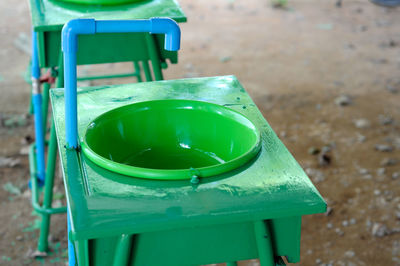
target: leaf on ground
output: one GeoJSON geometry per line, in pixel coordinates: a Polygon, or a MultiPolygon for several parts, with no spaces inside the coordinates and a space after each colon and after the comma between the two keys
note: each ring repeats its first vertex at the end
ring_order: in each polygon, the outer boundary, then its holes
{"type": "Polygon", "coordinates": [[[332,30],[333,28],[333,24],[329,23],[321,23],[323,24],[318,24],[317,27],[318,29],[325,30],[332,30]]]}
{"type": "Polygon", "coordinates": [[[229,61],[233,58],[230,56],[223,56],[225,57],[220,57],[219,61],[220,59],[220,62],[224,63],[229,61]]]}
{"type": "Polygon", "coordinates": [[[21,190],[10,182],[7,182],[7,183],[3,185],[3,189],[11,194],[16,195],[21,195],[21,190]]]}
{"type": "Polygon", "coordinates": [[[55,200],[59,200],[65,198],[65,195],[62,193],[54,193],[53,198],[55,200]]]}
{"type": "Polygon", "coordinates": [[[11,261],[11,258],[7,256],[3,255],[2,258],[3,261],[11,261]]]}
{"type": "Polygon", "coordinates": [[[34,221],[29,223],[28,226],[23,229],[22,232],[31,232],[35,230],[40,228],[41,226],[41,219],[35,219],[34,221]]]}

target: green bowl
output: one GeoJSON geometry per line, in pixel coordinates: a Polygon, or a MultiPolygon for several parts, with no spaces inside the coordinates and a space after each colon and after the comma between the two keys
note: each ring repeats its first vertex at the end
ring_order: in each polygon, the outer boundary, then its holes
{"type": "Polygon", "coordinates": [[[189,179],[195,175],[199,177],[207,177],[217,175],[234,169],[246,163],[260,151],[260,133],[253,123],[243,115],[226,107],[205,102],[186,100],[156,100],[136,103],[120,107],[107,112],[94,119],[88,126],[81,146],[84,153],[90,160],[102,167],[114,172],[130,176],[145,178],[170,180],[189,179]]]}
{"type": "Polygon", "coordinates": [[[133,3],[142,1],[144,0],[55,0],[61,2],[65,2],[77,4],[92,5],[116,5],[133,3]]]}

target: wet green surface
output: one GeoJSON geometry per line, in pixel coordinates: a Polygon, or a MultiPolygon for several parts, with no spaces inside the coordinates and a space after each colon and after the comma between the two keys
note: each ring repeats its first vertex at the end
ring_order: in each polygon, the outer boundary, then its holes
{"type": "Polygon", "coordinates": [[[188,227],[292,217],[315,213],[324,212],[326,205],[322,198],[301,168],[270,127],[249,96],[234,76],[177,80],[78,89],[78,127],[81,140],[87,126],[93,119],[106,112],[117,107],[137,102],[160,99],[184,99],[204,101],[226,106],[243,114],[251,120],[261,132],[262,149],[254,160],[235,170],[218,176],[201,179],[198,187],[193,187],[189,181],[169,181],[147,180],[129,177],[110,172],[94,164],[80,152],[65,149],[64,106],[64,94],[62,89],[50,90],[66,189],[72,220],[72,238],[77,239],[84,239],[163,230],[188,227]]]}
{"type": "Polygon", "coordinates": [[[65,2],[74,3],[84,5],[117,5],[131,3],[143,1],[144,0],[55,0],[53,1],[65,2]]]}
{"type": "Polygon", "coordinates": [[[205,177],[216,175],[232,170],[246,163],[256,155],[260,148],[260,134],[257,128],[245,117],[229,108],[201,101],[191,101],[190,100],[169,100],[147,101],[128,105],[114,109],[94,119],[87,128],[82,145],[82,150],[87,157],[97,164],[111,171],[135,177],[169,180],[184,179],[190,179],[194,176],[205,177]]]}
{"type": "Polygon", "coordinates": [[[136,19],[147,19],[153,17],[168,17],[180,22],[185,22],[186,18],[177,1],[173,0],[145,0],[135,3],[108,6],[94,5],[85,5],[48,0],[30,0],[30,6],[33,26],[35,31],[54,31],[61,30],[62,26],[71,19],[80,18],[93,18],[97,20],[101,20],[136,19]]]}

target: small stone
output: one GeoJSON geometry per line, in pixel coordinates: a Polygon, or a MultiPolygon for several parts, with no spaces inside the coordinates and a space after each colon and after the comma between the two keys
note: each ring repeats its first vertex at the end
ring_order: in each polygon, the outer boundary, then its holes
{"type": "Polygon", "coordinates": [[[398,137],[394,139],[393,142],[393,143],[397,149],[400,149],[400,137],[398,137]]]}
{"type": "Polygon", "coordinates": [[[366,227],[369,228],[372,226],[372,223],[370,219],[368,218],[365,223],[366,223],[366,227]]]}
{"type": "Polygon", "coordinates": [[[188,72],[184,74],[184,78],[192,78],[199,77],[200,74],[196,72],[188,72]]]}
{"type": "Polygon", "coordinates": [[[306,168],[305,171],[312,179],[315,183],[319,183],[324,181],[325,179],[325,178],[324,174],[320,171],[316,169],[308,168],[306,168]]]}
{"type": "Polygon", "coordinates": [[[31,197],[31,190],[30,189],[26,189],[22,194],[22,198],[30,199],[31,197]]]}
{"type": "Polygon", "coordinates": [[[368,30],[368,27],[365,25],[360,25],[357,29],[358,32],[364,32],[368,30]]]}
{"type": "Polygon", "coordinates": [[[333,208],[328,206],[326,212],[324,213],[326,217],[327,216],[328,216],[332,214],[333,212],[333,208]]]}
{"type": "MultiPolygon", "coordinates": [[[[322,153],[327,153],[331,151],[332,150],[332,146],[330,145],[326,145],[322,147],[321,152],[322,153]]],[[[333,146],[335,145],[334,143],[333,146]]]]}
{"type": "Polygon", "coordinates": [[[345,221],[342,221],[342,225],[345,227],[346,227],[350,224],[349,223],[347,220],[343,220],[345,221]]]}
{"type": "Polygon", "coordinates": [[[397,164],[399,162],[396,159],[392,158],[385,158],[381,161],[380,165],[383,166],[392,166],[397,164]]]}
{"type": "Polygon", "coordinates": [[[366,137],[365,136],[358,133],[357,134],[357,141],[360,143],[362,143],[366,141],[366,137]]]}
{"type": "Polygon", "coordinates": [[[352,225],[356,224],[356,222],[357,222],[355,218],[351,218],[350,221],[351,226],[352,225]]]}
{"type": "Polygon", "coordinates": [[[321,153],[318,157],[318,162],[320,166],[325,166],[330,165],[330,164],[332,160],[330,155],[326,153],[321,153]]]}
{"type": "Polygon", "coordinates": [[[21,148],[19,152],[20,155],[28,155],[30,150],[30,147],[29,146],[25,146],[21,148]]]}
{"type": "Polygon", "coordinates": [[[359,171],[360,174],[363,175],[369,174],[369,170],[364,168],[360,168],[359,171]]]}
{"type": "Polygon", "coordinates": [[[386,88],[388,91],[394,94],[398,93],[399,89],[391,85],[387,85],[386,88]]]}
{"type": "Polygon", "coordinates": [[[369,180],[373,178],[374,177],[370,174],[366,174],[368,175],[363,175],[363,179],[365,179],[369,180]]]}
{"type": "Polygon", "coordinates": [[[393,147],[389,145],[383,144],[376,144],[375,146],[375,150],[383,152],[391,152],[393,151],[393,147]]]}
{"type": "Polygon", "coordinates": [[[392,175],[392,179],[398,179],[400,176],[400,172],[394,172],[392,175]]]}
{"type": "Polygon", "coordinates": [[[370,127],[371,125],[370,121],[366,119],[362,118],[363,119],[358,119],[354,120],[354,124],[357,128],[361,129],[365,129],[370,127]]]}
{"type": "Polygon", "coordinates": [[[393,124],[394,121],[392,117],[383,115],[379,115],[379,123],[382,125],[388,125],[393,124]]]}
{"type": "Polygon", "coordinates": [[[376,172],[377,172],[377,175],[381,176],[385,174],[386,169],[384,168],[378,168],[376,172]]]}
{"type": "Polygon", "coordinates": [[[23,145],[27,145],[31,144],[34,140],[30,135],[26,135],[25,137],[21,139],[21,144],[23,145]]]}
{"type": "Polygon", "coordinates": [[[355,252],[351,250],[349,250],[345,252],[344,256],[351,258],[355,256],[355,252]]]}
{"type": "Polygon", "coordinates": [[[333,228],[333,224],[331,223],[329,223],[326,225],[328,229],[332,229],[333,228]]]}
{"type": "Polygon", "coordinates": [[[346,95],[341,95],[334,100],[334,101],[336,105],[341,106],[347,106],[352,104],[352,100],[350,96],[346,95]]]}
{"type": "Polygon", "coordinates": [[[19,235],[16,237],[17,242],[18,241],[22,241],[23,240],[23,236],[19,235]]]}
{"type": "Polygon", "coordinates": [[[0,168],[4,167],[8,167],[12,168],[19,165],[21,162],[22,161],[18,158],[4,157],[0,157],[0,168]]]}
{"type": "Polygon", "coordinates": [[[335,232],[340,236],[343,236],[344,234],[344,232],[339,228],[335,228],[335,232]]]}
{"type": "Polygon", "coordinates": [[[186,70],[190,70],[190,71],[194,70],[194,67],[192,63],[188,63],[184,65],[184,67],[186,70]]]}
{"type": "Polygon", "coordinates": [[[397,220],[400,220],[400,211],[395,211],[395,216],[397,220]]]}
{"type": "Polygon", "coordinates": [[[381,193],[381,191],[377,189],[374,190],[374,195],[379,196],[381,193]]]}
{"type": "Polygon", "coordinates": [[[315,147],[311,147],[308,149],[308,153],[311,155],[317,155],[320,151],[321,150],[315,147]]]}
{"type": "Polygon", "coordinates": [[[372,228],[372,235],[376,237],[383,237],[390,234],[390,230],[386,227],[386,225],[379,223],[374,223],[373,227],[372,228]]]}
{"type": "Polygon", "coordinates": [[[232,57],[230,56],[224,56],[219,58],[220,62],[224,63],[228,62],[232,60],[232,57]]]}
{"type": "Polygon", "coordinates": [[[315,262],[317,264],[319,264],[323,261],[321,259],[317,258],[315,262]]]}
{"type": "Polygon", "coordinates": [[[32,251],[31,258],[40,258],[47,257],[48,255],[46,252],[42,252],[37,250],[33,252],[32,251]]]}

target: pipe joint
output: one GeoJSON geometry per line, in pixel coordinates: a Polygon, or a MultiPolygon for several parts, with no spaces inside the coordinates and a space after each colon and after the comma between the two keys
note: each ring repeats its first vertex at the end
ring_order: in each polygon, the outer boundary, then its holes
{"type": "Polygon", "coordinates": [[[62,30],[62,48],[63,52],[72,53],[73,53],[77,51],[77,35],[84,34],[95,34],[96,30],[96,24],[94,19],[74,19],[69,21],[69,22],[65,24],[62,30]]]}
{"type": "Polygon", "coordinates": [[[150,33],[153,34],[165,34],[165,49],[171,51],[178,51],[180,48],[180,41],[181,33],[180,29],[178,25],[174,20],[167,18],[152,18],[150,19],[151,25],[151,29],[150,33]]]}
{"type": "Polygon", "coordinates": [[[41,92],[41,84],[40,80],[36,78],[33,78],[31,79],[32,83],[32,93],[33,95],[38,94],[42,93],[41,92]]]}

